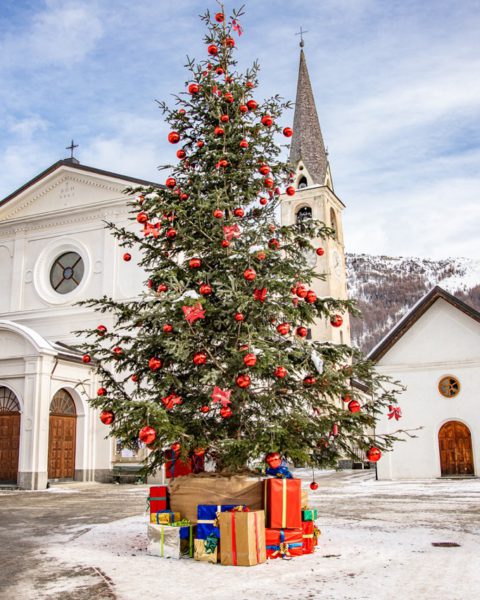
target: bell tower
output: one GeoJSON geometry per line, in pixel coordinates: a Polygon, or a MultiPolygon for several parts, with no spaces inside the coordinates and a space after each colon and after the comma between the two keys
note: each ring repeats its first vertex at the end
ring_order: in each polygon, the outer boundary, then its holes
{"type": "MultiPolygon", "coordinates": [[[[325,275],[325,281],[318,280],[311,284],[318,296],[340,299],[347,299],[347,285],[342,218],[342,213],[345,206],[335,193],[327,153],[323,139],[303,48],[304,44],[303,38],[300,43],[300,59],[292,137],[289,160],[294,170],[294,185],[296,192],[294,196],[282,195],[281,210],[281,224],[290,225],[308,219],[320,220],[336,231],[333,238],[311,240],[315,248],[322,247],[325,253],[321,256],[310,252],[307,258],[310,265],[320,274],[325,275]]],[[[350,330],[349,315],[345,312],[341,327],[333,327],[328,319],[319,320],[311,329],[312,340],[329,342],[350,344],[350,330]]]]}

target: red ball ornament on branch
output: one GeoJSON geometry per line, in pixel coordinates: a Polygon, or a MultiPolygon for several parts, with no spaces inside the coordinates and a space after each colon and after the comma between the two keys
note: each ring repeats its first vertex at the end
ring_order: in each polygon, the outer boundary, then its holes
{"type": "Polygon", "coordinates": [[[251,382],[251,378],[246,374],[241,374],[237,376],[236,381],[236,385],[241,388],[244,389],[250,386],[251,382]]]}
{"type": "Polygon", "coordinates": [[[330,321],[331,325],[334,327],[340,327],[343,323],[343,319],[340,315],[336,314],[337,315],[333,315],[330,321]]]}
{"type": "Polygon", "coordinates": [[[206,296],[211,294],[213,290],[211,286],[208,284],[204,283],[200,285],[199,289],[199,293],[202,295],[206,296]]]}
{"type": "Polygon", "coordinates": [[[162,329],[164,333],[171,333],[173,330],[173,325],[168,323],[166,324],[164,324],[162,329]]]}
{"type": "Polygon", "coordinates": [[[313,385],[317,382],[316,381],[315,377],[309,375],[303,378],[303,384],[308,386],[313,385]]]}
{"type": "Polygon", "coordinates": [[[257,359],[254,353],[249,353],[245,355],[243,359],[244,364],[248,367],[252,367],[256,365],[257,359]]]}
{"type": "Polygon", "coordinates": [[[308,330],[307,328],[303,326],[299,326],[296,330],[296,334],[298,337],[305,338],[308,334],[308,330]]]}
{"type": "Polygon", "coordinates": [[[177,158],[182,159],[184,159],[186,156],[186,152],[182,149],[178,149],[176,153],[177,158]]]}
{"type": "Polygon", "coordinates": [[[111,425],[114,421],[115,417],[113,412],[109,410],[105,410],[101,412],[100,417],[101,422],[106,425],[111,425]]]}
{"type": "Polygon", "coordinates": [[[91,356],[87,354],[86,354],[82,356],[82,362],[85,364],[89,364],[91,361],[91,356]]]}
{"type": "Polygon", "coordinates": [[[292,137],[293,133],[293,132],[292,128],[289,127],[285,127],[283,130],[283,135],[286,137],[292,137]]]}
{"type": "Polygon", "coordinates": [[[208,413],[210,410],[209,406],[205,405],[201,407],[200,410],[203,413],[208,413]]]}
{"type": "Polygon", "coordinates": [[[165,186],[170,189],[172,189],[176,186],[176,182],[175,178],[171,177],[168,177],[165,182],[165,186]]]}
{"type": "Polygon", "coordinates": [[[286,323],[281,323],[281,324],[277,326],[277,330],[280,335],[287,335],[290,331],[290,324],[285,322],[286,323]]]}
{"type": "Polygon", "coordinates": [[[125,262],[129,262],[131,259],[132,258],[130,253],[124,253],[123,258],[123,259],[125,262]]]}
{"type": "Polygon", "coordinates": [[[258,261],[262,261],[266,259],[266,253],[264,251],[260,251],[256,254],[256,258],[258,261]]]}
{"type": "Polygon", "coordinates": [[[268,200],[267,198],[263,197],[261,197],[259,201],[262,206],[265,206],[267,204],[268,200]]]}
{"type": "Polygon", "coordinates": [[[163,293],[167,291],[168,291],[168,287],[166,284],[162,283],[158,285],[157,290],[158,293],[163,293]]]}
{"type": "Polygon", "coordinates": [[[204,352],[198,352],[194,354],[193,360],[194,364],[198,366],[201,365],[205,364],[207,361],[207,354],[204,352]]]}
{"type": "Polygon", "coordinates": [[[215,73],[220,76],[221,75],[224,73],[224,69],[222,67],[218,66],[217,68],[216,66],[215,73]]]}
{"type": "Polygon", "coordinates": [[[230,407],[226,406],[227,407],[222,407],[219,412],[220,412],[220,416],[223,418],[228,418],[232,416],[232,411],[230,407]]]}
{"type": "Polygon", "coordinates": [[[218,48],[216,45],[212,44],[208,46],[207,50],[209,55],[214,56],[216,56],[218,53],[218,48]]]}
{"type": "Polygon", "coordinates": [[[347,393],[342,396],[342,401],[346,403],[348,403],[352,400],[352,396],[351,395],[347,393]]]}
{"type": "Polygon", "coordinates": [[[274,372],[275,377],[279,378],[281,379],[286,377],[287,373],[287,372],[286,368],[282,366],[277,366],[274,372]]]}
{"type": "Polygon", "coordinates": [[[244,210],[241,208],[235,208],[233,212],[234,216],[238,217],[240,218],[244,216],[244,210]]]}
{"type": "Polygon", "coordinates": [[[268,245],[270,249],[274,250],[278,250],[280,246],[280,243],[278,239],[274,238],[273,238],[269,240],[268,245]]]}
{"type": "Polygon", "coordinates": [[[224,41],[224,45],[230,48],[232,48],[235,46],[235,42],[233,38],[229,37],[226,37],[224,41]]]}
{"type": "Polygon", "coordinates": [[[104,387],[99,387],[97,391],[97,396],[103,396],[107,394],[107,389],[104,387]]]}
{"type": "Polygon", "coordinates": [[[266,455],[265,460],[269,467],[273,469],[275,469],[281,466],[282,460],[282,459],[281,455],[277,452],[271,452],[266,455]]]}
{"type": "Polygon", "coordinates": [[[316,249],[316,254],[319,256],[323,256],[325,254],[325,250],[321,247],[320,247],[316,249]]]}
{"type": "Polygon", "coordinates": [[[218,219],[220,219],[224,217],[224,213],[223,211],[219,209],[215,209],[213,212],[213,216],[218,219]]]}
{"type": "Polygon", "coordinates": [[[269,188],[273,187],[274,183],[273,179],[270,177],[266,177],[264,180],[264,185],[269,188]]]}
{"type": "Polygon", "coordinates": [[[178,132],[174,131],[173,131],[168,134],[168,140],[171,144],[175,144],[179,142],[180,140],[180,136],[178,132]]]}
{"type": "Polygon", "coordinates": [[[244,114],[248,112],[249,109],[248,108],[246,105],[243,104],[239,106],[239,111],[244,114]]]}
{"type": "Polygon", "coordinates": [[[353,413],[357,413],[361,411],[361,407],[360,403],[356,400],[351,400],[348,404],[348,410],[353,413]]]}
{"type": "Polygon", "coordinates": [[[373,462],[378,462],[380,459],[382,455],[381,451],[376,447],[373,446],[367,451],[366,456],[368,461],[373,462]]]}
{"type": "Polygon", "coordinates": [[[295,194],[296,192],[294,187],[290,186],[289,185],[286,189],[286,194],[290,196],[296,195],[295,194]]]}
{"type": "Polygon", "coordinates": [[[141,223],[142,224],[146,223],[148,221],[148,217],[147,213],[143,212],[139,212],[136,217],[137,222],[141,223]]]}
{"type": "Polygon", "coordinates": [[[234,102],[234,98],[232,94],[228,92],[224,95],[225,102],[226,100],[228,103],[232,103],[234,102]]]}
{"type": "Polygon", "coordinates": [[[134,382],[138,382],[139,380],[139,376],[135,374],[134,373],[131,377],[131,380],[134,382]]]}
{"type": "Polygon", "coordinates": [[[247,149],[249,145],[247,140],[246,139],[242,139],[239,144],[240,148],[245,149],[247,149]]]}
{"type": "Polygon", "coordinates": [[[312,481],[309,486],[311,490],[317,490],[318,488],[319,487],[317,482],[313,481],[312,481]]]}
{"type": "Polygon", "coordinates": [[[241,313],[236,313],[234,319],[238,322],[240,322],[244,321],[245,316],[241,313]]]}
{"type": "Polygon", "coordinates": [[[261,122],[264,126],[269,127],[273,124],[273,119],[269,114],[265,115],[261,118],[261,122]]]}
{"type": "Polygon", "coordinates": [[[98,335],[102,336],[107,332],[107,328],[103,325],[99,325],[97,328],[98,335]]]}
{"type": "Polygon", "coordinates": [[[251,268],[247,268],[244,272],[244,276],[245,280],[250,281],[251,281],[255,280],[256,276],[256,272],[251,268]]]}
{"type": "Polygon", "coordinates": [[[229,121],[229,115],[225,114],[220,117],[220,121],[223,123],[228,123],[229,121]]]}
{"type": "Polygon", "coordinates": [[[255,100],[251,99],[247,101],[246,105],[248,110],[250,111],[254,111],[257,109],[258,105],[258,104],[255,100]]]}
{"type": "Polygon", "coordinates": [[[188,199],[189,197],[190,196],[186,193],[181,193],[179,198],[180,198],[181,201],[184,201],[188,199]]]}
{"type": "Polygon", "coordinates": [[[148,363],[150,370],[154,372],[157,371],[163,367],[163,360],[157,357],[153,357],[151,358],[150,358],[148,363]]]}
{"type": "Polygon", "coordinates": [[[218,23],[222,23],[224,21],[225,17],[224,13],[223,12],[219,12],[215,14],[215,19],[218,23]]]}
{"type": "Polygon", "coordinates": [[[198,93],[200,89],[200,86],[196,83],[191,83],[188,87],[188,92],[193,95],[198,93]]]}
{"type": "Polygon", "coordinates": [[[310,289],[307,293],[305,298],[306,302],[312,304],[316,302],[317,298],[317,296],[315,292],[311,290],[310,289]]]}
{"type": "Polygon", "coordinates": [[[224,129],[218,126],[214,128],[214,135],[218,137],[223,136],[224,134],[224,129]]]}
{"type": "Polygon", "coordinates": [[[150,426],[145,426],[139,430],[139,440],[148,445],[152,444],[155,441],[156,437],[156,432],[154,428],[150,426]]]}
{"type": "Polygon", "coordinates": [[[254,83],[250,81],[247,81],[245,85],[246,85],[246,88],[251,89],[254,87],[254,83]]]}
{"type": "Polygon", "coordinates": [[[190,259],[189,263],[189,267],[192,269],[200,268],[202,264],[202,263],[201,259],[196,257],[197,258],[194,258],[190,259]]]}
{"type": "Polygon", "coordinates": [[[123,350],[122,348],[117,346],[118,347],[114,347],[112,351],[115,355],[118,358],[122,356],[123,354],[123,350]]]}
{"type": "Polygon", "coordinates": [[[177,235],[177,231],[173,228],[169,228],[166,232],[166,235],[167,239],[171,240],[175,239],[177,235]]]}
{"type": "Polygon", "coordinates": [[[267,175],[269,174],[271,170],[269,166],[265,164],[264,164],[260,166],[258,170],[263,175],[267,175]]]}
{"type": "Polygon", "coordinates": [[[228,248],[230,246],[230,242],[229,241],[224,239],[224,240],[221,241],[221,246],[224,248],[228,248]]]}
{"type": "Polygon", "coordinates": [[[197,140],[196,146],[200,149],[204,147],[204,141],[200,140],[198,142],[197,140]]]}

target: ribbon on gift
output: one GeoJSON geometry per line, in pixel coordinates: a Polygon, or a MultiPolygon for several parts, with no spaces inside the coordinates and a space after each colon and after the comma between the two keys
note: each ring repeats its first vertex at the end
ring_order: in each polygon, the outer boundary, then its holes
{"type": "MultiPolygon", "coordinates": [[[[233,566],[237,566],[236,536],[236,523],[235,514],[240,511],[232,510],[234,511],[230,511],[231,517],[232,546],[232,560],[233,566]]],[[[260,563],[259,546],[258,525],[257,512],[254,512],[254,526],[255,532],[256,550],[257,564],[260,563]]]]}
{"type": "Polygon", "coordinates": [[[320,528],[319,530],[317,527],[314,527],[314,531],[313,536],[314,534],[315,539],[319,539],[318,538],[321,534],[320,528]]]}
{"type": "Polygon", "coordinates": [[[302,547],[303,543],[297,542],[291,543],[285,542],[285,533],[282,528],[280,531],[280,540],[278,545],[267,545],[266,548],[268,550],[272,550],[274,551],[270,557],[275,558],[280,554],[282,557],[282,559],[290,560],[292,557],[289,550],[292,548],[302,547]]]}
{"type": "Polygon", "coordinates": [[[187,519],[181,519],[183,520],[172,522],[171,526],[180,528],[184,527],[188,527],[189,529],[189,556],[193,558],[193,526],[191,522],[187,519]]]}
{"type": "MultiPolygon", "coordinates": [[[[239,505],[229,510],[231,511],[228,512],[250,512],[250,510],[247,506],[243,505],[239,505]]],[[[217,515],[218,517],[218,512],[217,515]]]]}
{"type": "Polygon", "coordinates": [[[150,503],[153,499],[153,501],[158,501],[167,500],[167,498],[166,496],[158,497],[154,497],[148,496],[146,502],[146,511],[149,511],[150,507],[150,503]]]}
{"type": "Polygon", "coordinates": [[[211,534],[207,536],[207,537],[204,541],[204,543],[205,553],[209,554],[213,554],[218,546],[219,540],[217,536],[213,534],[211,534]]]}

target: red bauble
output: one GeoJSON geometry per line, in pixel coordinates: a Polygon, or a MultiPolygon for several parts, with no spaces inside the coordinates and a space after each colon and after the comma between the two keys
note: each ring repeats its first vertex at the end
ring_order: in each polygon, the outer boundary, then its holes
{"type": "Polygon", "coordinates": [[[130,253],[124,253],[123,258],[124,261],[129,262],[131,259],[132,258],[130,253]]]}
{"type": "Polygon", "coordinates": [[[170,189],[172,189],[176,186],[176,182],[175,178],[171,177],[168,177],[165,182],[165,186],[170,189]]]}
{"type": "Polygon", "coordinates": [[[262,206],[265,206],[266,205],[268,201],[267,198],[263,197],[259,199],[259,201],[262,206]]]}
{"type": "Polygon", "coordinates": [[[146,426],[139,430],[139,437],[140,441],[141,441],[147,445],[148,445],[154,442],[156,438],[156,432],[154,428],[150,426],[146,426]]]}
{"type": "Polygon", "coordinates": [[[281,324],[277,326],[277,331],[282,335],[287,335],[290,331],[290,324],[288,323],[281,323],[281,324]]]}
{"type": "Polygon", "coordinates": [[[298,306],[299,301],[298,298],[293,298],[292,301],[292,303],[295,307],[298,306]]]}
{"type": "Polygon", "coordinates": [[[228,248],[230,246],[230,242],[229,241],[224,239],[224,240],[221,241],[221,246],[224,248],[228,248]]]}
{"type": "Polygon", "coordinates": [[[304,298],[306,297],[308,293],[308,289],[302,284],[298,284],[297,287],[296,295],[300,298],[304,298]]]}
{"type": "Polygon", "coordinates": [[[286,137],[291,137],[293,134],[293,130],[289,127],[285,127],[283,130],[283,135],[286,137]]]}
{"type": "Polygon", "coordinates": [[[221,159],[217,164],[217,168],[221,168],[219,167],[226,168],[228,165],[228,161],[225,159],[221,159]]]}
{"type": "Polygon", "coordinates": [[[134,373],[131,377],[131,380],[134,382],[138,382],[139,380],[139,376],[135,374],[134,373]]]}
{"type": "Polygon", "coordinates": [[[189,197],[190,196],[186,193],[181,193],[180,196],[180,200],[183,201],[187,200],[189,197]]]}
{"type": "Polygon", "coordinates": [[[201,259],[199,258],[191,258],[189,262],[189,267],[192,269],[200,268],[202,263],[201,259]]]}
{"type": "Polygon", "coordinates": [[[218,75],[222,75],[224,72],[223,68],[219,66],[215,69],[215,73],[218,75]]]}
{"type": "Polygon", "coordinates": [[[198,93],[200,89],[199,85],[195,83],[191,83],[188,87],[188,92],[193,95],[198,93]]]}
{"type": "Polygon", "coordinates": [[[165,284],[163,283],[158,285],[157,290],[158,293],[163,293],[167,291],[168,291],[168,286],[165,284]]]}
{"type": "Polygon", "coordinates": [[[97,391],[97,396],[103,396],[107,394],[107,389],[104,387],[99,387],[97,391]]]}
{"type": "Polygon", "coordinates": [[[325,252],[325,250],[321,247],[320,247],[316,249],[316,254],[319,256],[323,256],[325,252]]]}
{"type": "Polygon", "coordinates": [[[226,114],[225,114],[221,116],[220,119],[221,122],[225,123],[229,122],[229,116],[226,114]]]}
{"type": "Polygon", "coordinates": [[[91,356],[87,354],[85,354],[84,356],[83,354],[82,361],[83,363],[87,364],[91,362],[91,356]]]}
{"type": "Polygon", "coordinates": [[[274,372],[275,377],[280,378],[285,378],[287,374],[287,372],[286,368],[282,366],[277,366],[274,372]]]}
{"type": "Polygon", "coordinates": [[[177,231],[173,228],[169,228],[166,232],[166,237],[171,240],[174,239],[177,235],[177,231]]]}
{"type": "Polygon", "coordinates": [[[249,109],[248,108],[246,105],[240,105],[239,107],[239,111],[242,113],[247,113],[249,109]]]}
{"type": "Polygon", "coordinates": [[[254,87],[254,83],[250,81],[248,81],[246,82],[246,86],[248,89],[252,89],[254,87]]]}
{"type": "Polygon", "coordinates": [[[310,484],[310,489],[313,490],[317,490],[318,488],[318,483],[314,481],[313,480],[310,484]]]}
{"type": "Polygon", "coordinates": [[[208,284],[204,283],[200,285],[199,289],[199,293],[202,295],[206,296],[211,294],[213,290],[211,286],[208,284]]]}
{"type": "Polygon", "coordinates": [[[317,296],[315,292],[311,290],[310,289],[307,293],[305,298],[306,302],[312,304],[316,302],[317,298],[317,296]]]}
{"type": "Polygon", "coordinates": [[[222,23],[224,21],[225,17],[224,13],[220,12],[219,12],[215,14],[215,19],[218,23],[222,23]]]}
{"type": "Polygon", "coordinates": [[[194,354],[193,359],[194,364],[198,366],[201,365],[205,364],[207,360],[207,356],[205,352],[198,352],[194,354]]]}
{"type": "Polygon", "coordinates": [[[342,396],[342,401],[346,403],[351,401],[352,399],[351,395],[347,393],[342,396]]]}
{"type": "Polygon", "coordinates": [[[182,159],[184,159],[186,156],[186,152],[182,149],[178,149],[176,153],[177,158],[182,159]]]}
{"type": "Polygon", "coordinates": [[[330,322],[333,327],[339,327],[341,326],[343,322],[343,318],[339,315],[335,315],[331,318],[330,322]]]}
{"type": "Polygon", "coordinates": [[[270,168],[268,165],[264,164],[259,167],[259,172],[263,175],[267,175],[269,174],[271,169],[270,168]]]}
{"type": "Polygon", "coordinates": [[[353,413],[357,413],[361,411],[361,407],[360,403],[356,400],[351,400],[348,405],[348,410],[353,413]]]}
{"type": "Polygon", "coordinates": [[[210,54],[212,56],[216,56],[218,53],[218,48],[216,45],[212,44],[210,45],[209,45],[207,49],[209,55],[210,54]]]}
{"type": "Polygon", "coordinates": [[[234,216],[238,217],[240,218],[244,216],[244,210],[241,208],[235,208],[233,212],[234,216]]]}
{"type": "Polygon", "coordinates": [[[97,328],[97,331],[100,336],[102,336],[107,332],[107,328],[103,325],[99,325],[97,328]]]}
{"type": "Polygon", "coordinates": [[[271,452],[266,455],[265,460],[269,467],[273,469],[280,467],[282,460],[281,455],[277,452],[271,452]]]}
{"type": "Polygon", "coordinates": [[[224,215],[223,211],[219,209],[215,209],[213,212],[213,216],[218,219],[220,219],[224,217],[224,215]]]}
{"type": "Polygon", "coordinates": [[[370,462],[376,462],[381,458],[382,454],[380,450],[376,447],[371,447],[367,452],[366,454],[367,458],[370,462]]]}
{"type": "Polygon", "coordinates": [[[273,179],[271,177],[267,177],[264,179],[264,183],[265,187],[269,187],[269,188],[273,187],[274,183],[273,179]]]}
{"type": "Polygon", "coordinates": [[[278,239],[274,238],[272,238],[268,243],[269,248],[274,250],[278,250],[280,243],[278,239]]]}
{"type": "Polygon", "coordinates": [[[227,102],[232,103],[234,102],[234,98],[232,94],[228,92],[224,95],[224,98],[227,102]]]}
{"type": "Polygon", "coordinates": [[[243,359],[244,364],[249,367],[253,367],[256,364],[257,360],[256,356],[252,353],[249,353],[245,355],[243,359]]]}
{"type": "Polygon", "coordinates": [[[140,212],[137,214],[136,221],[142,224],[146,223],[148,220],[148,215],[144,212],[140,212]]]}
{"type": "Polygon", "coordinates": [[[298,328],[297,326],[296,332],[297,336],[304,338],[308,335],[308,330],[307,328],[303,326],[299,326],[298,328]]]}
{"type": "Polygon", "coordinates": [[[204,141],[200,140],[199,139],[196,144],[199,149],[200,147],[200,149],[204,147],[204,141]]]}
{"type": "Polygon", "coordinates": [[[209,406],[205,405],[201,407],[200,410],[203,413],[208,413],[210,410],[209,406]]]}
{"type": "Polygon", "coordinates": [[[214,134],[217,136],[223,136],[224,134],[224,129],[218,126],[214,128],[214,134]]]}
{"type": "Polygon", "coordinates": [[[242,139],[239,144],[240,147],[244,149],[248,148],[249,145],[247,140],[246,139],[242,139]]]}
{"type": "Polygon", "coordinates": [[[180,109],[179,108],[178,113],[180,116],[184,116],[186,114],[186,110],[182,108],[183,109],[180,109]]]}
{"type": "Polygon", "coordinates": [[[226,406],[227,407],[222,407],[219,412],[222,418],[228,418],[232,416],[232,411],[230,407],[226,406]]]}
{"type": "Polygon", "coordinates": [[[235,42],[233,38],[229,37],[226,37],[224,41],[224,45],[230,48],[232,48],[235,46],[235,42]]]}
{"type": "Polygon", "coordinates": [[[246,388],[250,386],[251,382],[251,378],[246,374],[241,374],[237,376],[236,381],[236,385],[241,388],[246,388]]]}
{"type": "Polygon", "coordinates": [[[173,144],[175,144],[179,142],[180,140],[180,136],[178,132],[173,131],[168,134],[168,141],[173,144]]]}
{"type": "Polygon", "coordinates": [[[122,348],[117,346],[118,347],[114,347],[112,351],[117,357],[121,357],[119,356],[123,355],[123,351],[122,348]]]}
{"type": "Polygon", "coordinates": [[[295,188],[291,186],[288,186],[286,189],[286,194],[290,196],[296,195],[295,194],[295,188]]]}
{"type": "Polygon", "coordinates": [[[115,417],[113,412],[109,410],[105,410],[101,412],[100,417],[101,422],[106,425],[111,425],[114,421],[115,417]]]}
{"type": "Polygon", "coordinates": [[[248,110],[253,111],[257,109],[258,105],[258,104],[255,100],[251,99],[246,103],[248,110]]]}
{"type": "Polygon", "coordinates": [[[273,120],[271,116],[269,115],[264,115],[261,120],[261,122],[264,126],[269,127],[273,124],[273,120]]]}
{"type": "Polygon", "coordinates": [[[335,422],[332,426],[331,434],[333,437],[337,437],[339,434],[339,425],[336,423],[335,422]]]}
{"type": "Polygon", "coordinates": [[[155,371],[159,370],[163,365],[163,360],[157,357],[153,357],[151,358],[150,358],[148,363],[150,370],[155,371]]]}
{"type": "Polygon", "coordinates": [[[236,313],[235,315],[235,319],[237,322],[241,322],[244,321],[245,316],[241,313],[236,313]]]}
{"type": "Polygon", "coordinates": [[[305,385],[314,385],[316,382],[316,380],[313,376],[309,375],[303,379],[304,386],[305,385]]]}
{"type": "Polygon", "coordinates": [[[251,281],[255,280],[256,276],[256,272],[251,268],[247,268],[244,272],[244,276],[245,280],[250,281],[251,281]]]}
{"type": "Polygon", "coordinates": [[[162,329],[164,333],[171,333],[173,330],[173,325],[168,323],[166,324],[164,324],[162,329]]]}
{"type": "Polygon", "coordinates": [[[256,259],[260,261],[262,261],[266,259],[266,253],[262,251],[261,251],[256,254],[256,259]]]}

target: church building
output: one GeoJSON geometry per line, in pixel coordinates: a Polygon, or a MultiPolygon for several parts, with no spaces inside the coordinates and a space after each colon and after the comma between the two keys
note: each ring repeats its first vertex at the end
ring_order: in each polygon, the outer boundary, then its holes
{"type": "MultiPolygon", "coordinates": [[[[74,158],[72,142],[72,157],[55,163],[0,202],[0,484],[9,483],[25,489],[44,489],[49,481],[67,480],[92,481],[111,481],[114,465],[137,461],[142,456],[133,456],[116,444],[88,402],[99,386],[93,370],[72,346],[77,343],[76,330],[110,324],[108,315],[99,315],[91,309],[76,305],[80,300],[107,295],[119,300],[133,298],[142,290],[144,277],[137,265],[135,248],[130,263],[122,260],[122,250],[105,226],[106,220],[131,228],[124,189],[128,186],[159,184],[82,165],[74,158]]],[[[311,218],[322,220],[335,231],[334,238],[314,241],[315,245],[325,248],[323,257],[313,253],[307,259],[326,279],[313,286],[318,295],[347,299],[342,217],[344,205],[335,193],[302,47],[290,159],[295,168],[296,195],[282,197],[281,222],[289,224],[311,218]]],[[[311,332],[311,339],[343,343],[350,343],[349,315],[344,315],[343,326],[336,328],[321,321],[311,332]]]]}

